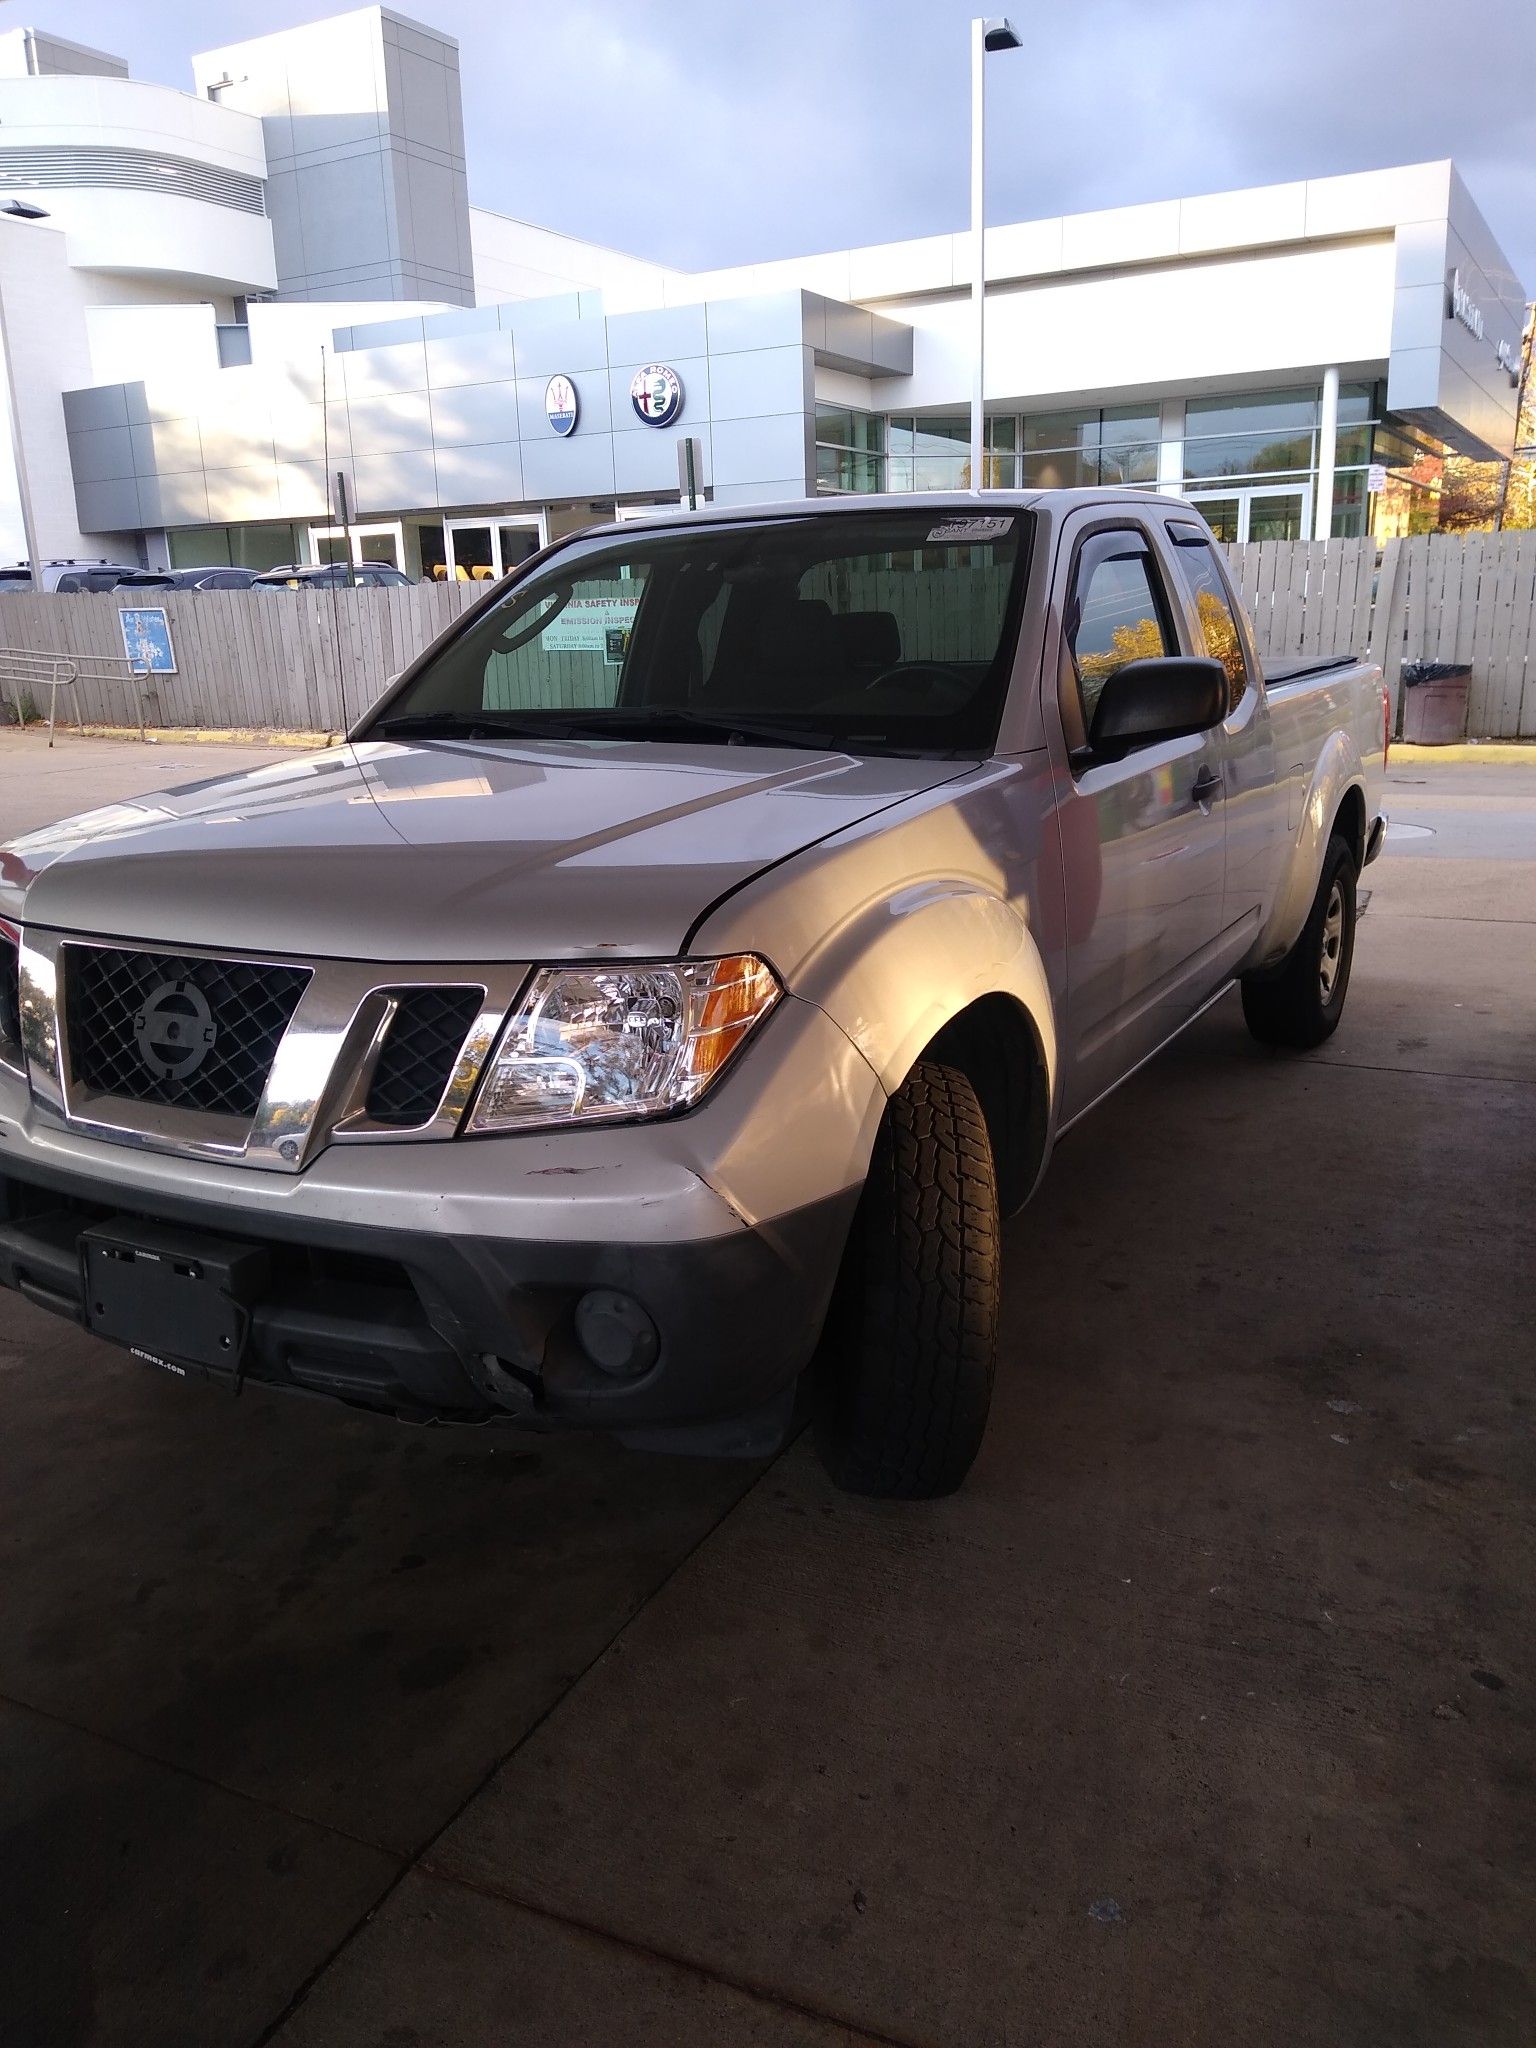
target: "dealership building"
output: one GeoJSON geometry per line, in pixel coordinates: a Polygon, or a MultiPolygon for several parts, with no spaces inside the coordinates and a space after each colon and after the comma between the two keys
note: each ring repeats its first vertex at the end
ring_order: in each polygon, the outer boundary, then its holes
{"type": "MultiPolygon", "coordinates": [[[[469,205],[456,43],[388,9],[373,7],[192,57],[190,92],[133,80],[123,60],[24,28],[0,37],[0,316],[13,403],[9,461],[0,455],[0,561],[23,556],[20,478],[25,475],[40,555],[256,566],[353,554],[433,577],[494,575],[561,531],[678,497],[681,455],[702,497],[730,505],[813,494],[969,488],[970,237],[960,233],[693,274],[469,205]]],[[[987,233],[986,485],[1117,484],[1189,496],[1228,540],[1396,533],[1434,525],[1439,467],[1448,453],[1503,460],[1514,444],[1525,295],[1452,163],[1441,161],[1000,226],[987,233]]]]}

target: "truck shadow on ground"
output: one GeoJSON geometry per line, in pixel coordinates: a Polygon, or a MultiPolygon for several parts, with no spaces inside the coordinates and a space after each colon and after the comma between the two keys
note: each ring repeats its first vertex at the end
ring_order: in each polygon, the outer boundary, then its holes
{"type": "MultiPolygon", "coordinates": [[[[900,2039],[975,2042],[1007,2012],[1049,2037],[1374,2042],[1436,2019],[1438,2041],[1514,2042],[1536,2007],[1518,1939],[1531,1860],[1517,1820],[1529,1779],[1519,1503],[1531,1488],[1522,1288],[1506,1242],[1521,1200],[1505,1090],[1256,1053],[1229,1001],[1065,1143],[1037,1202],[1009,1229],[1005,1334],[992,1431],[964,1492],[916,1510],[835,1496],[802,1442],[772,1469],[638,1457],[596,1441],[418,1430],[253,1389],[239,1402],[158,1377],[8,1299],[0,1339],[7,1405],[0,1690],[29,1716],[9,1862],[40,1999],[57,1998],[58,2038],[204,2040],[266,2024],[427,1841],[444,1898],[512,1900],[900,2039]]],[[[356,1949],[372,1997],[427,2024],[391,1905],[356,1949]]]]}

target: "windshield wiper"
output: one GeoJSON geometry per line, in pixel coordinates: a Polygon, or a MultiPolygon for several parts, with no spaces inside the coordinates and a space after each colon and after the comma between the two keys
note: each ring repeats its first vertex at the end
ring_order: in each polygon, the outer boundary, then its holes
{"type": "Polygon", "coordinates": [[[840,733],[825,727],[804,727],[757,718],[695,712],[684,707],[564,707],[558,716],[490,710],[404,714],[379,720],[369,735],[387,738],[452,738],[507,737],[567,740],[586,738],[639,739],[677,738],[735,745],[757,744],[795,749],[849,753],[875,752],[907,758],[948,757],[955,750],[892,745],[884,732],[840,733]]]}
{"type": "Polygon", "coordinates": [[[728,744],[755,742],[786,747],[843,750],[844,741],[830,729],[781,725],[772,721],[695,712],[681,707],[637,707],[630,709],[616,707],[578,712],[579,731],[599,732],[605,736],[647,738],[667,736],[721,740],[728,744]]]}
{"type": "Polygon", "coordinates": [[[472,712],[448,711],[406,714],[381,719],[371,729],[370,736],[393,737],[481,737],[494,736],[567,738],[579,736],[579,729],[561,720],[483,710],[472,712]]]}

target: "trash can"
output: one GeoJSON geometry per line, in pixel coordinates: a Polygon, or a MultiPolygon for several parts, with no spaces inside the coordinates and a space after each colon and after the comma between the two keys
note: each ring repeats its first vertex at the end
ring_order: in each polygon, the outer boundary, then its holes
{"type": "Polygon", "coordinates": [[[1435,662],[1404,663],[1401,676],[1404,688],[1403,741],[1425,745],[1455,744],[1465,736],[1471,669],[1470,664],[1435,662]]]}

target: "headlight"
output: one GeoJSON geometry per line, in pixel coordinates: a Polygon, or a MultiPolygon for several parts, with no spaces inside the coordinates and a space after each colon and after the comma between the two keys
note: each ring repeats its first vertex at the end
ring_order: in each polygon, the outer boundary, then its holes
{"type": "Polygon", "coordinates": [[[468,1128],[474,1133],[619,1118],[640,1119],[687,1107],[701,1097],[783,993],[772,969],[754,955],[741,955],[710,961],[540,969],[534,976],[488,1065],[468,1128]]]}

